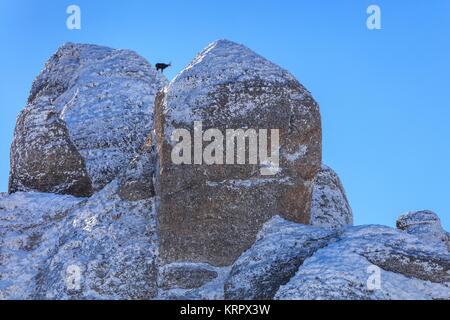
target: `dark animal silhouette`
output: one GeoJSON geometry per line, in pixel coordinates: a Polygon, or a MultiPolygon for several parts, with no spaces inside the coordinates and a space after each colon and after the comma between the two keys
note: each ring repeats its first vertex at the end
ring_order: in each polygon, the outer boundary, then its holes
{"type": "Polygon", "coordinates": [[[157,71],[161,70],[162,73],[166,68],[167,68],[171,66],[171,63],[167,64],[163,63],[157,63],[155,66],[157,71]]]}

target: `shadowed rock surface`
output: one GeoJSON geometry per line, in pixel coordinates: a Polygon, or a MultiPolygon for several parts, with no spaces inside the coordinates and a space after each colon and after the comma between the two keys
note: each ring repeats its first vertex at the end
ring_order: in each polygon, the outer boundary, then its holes
{"type": "Polygon", "coordinates": [[[85,162],[71,140],[65,122],[59,118],[55,108],[47,98],[38,98],[19,115],[11,148],[11,169],[9,185],[9,192],[13,193],[19,191],[30,191],[37,190],[50,193],[69,194],[82,197],[91,195],[93,191],[90,179],[85,166],[85,162]]]}
{"type": "Polygon", "coordinates": [[[322,167],[315,178],[312,197],[310,224],[316,226],[333,229],[337,229],[354,224],[353,223],[353,214],[350,206],[343,186],[337,174],[330,168],[322,164],[322,167]]]}
{"type": "Polygon", "coordinates": [[[321,128],[319,108],[310,94],[292,75],[243,46],[226,40],[221,40],[213,43],[200,53],[188,67],[178,75],[157,99],[155,125],[158,145],[159,173],[157,177],[157,193],[160,198],[158,216],[161,245],[161,257],[165,262],[188,261],[209,263],[218,266],[225,266],[236,260],[242,252],[250,247],[262,225],[277,213],[291,220],[305,223],[309,221],[312,182],[321,164],[321,128]],[[278,171],[268,163],[249,165],[247,156],[247,165],[173,165],[171,153],[175,143],[171,138],[174,130],[183,128],[193,133],[194,121],[203,121],[203,131],[214,127],[225,134],[226,129],[280,129],[280,166],[278,171]],[[273,175],[264,175],[260,172],[264,168],[272,171],[273,175]]]}
{"type": "Polygon", "coordinates": [[[212,267],[206,264],[188,263],[171,263],[173,264],[166,265],[160,268],[158,280],[159,286],[160,288],[167,289],[177,288],[186,289],[198,288],[218,277],[218,273],[212,267]]]}

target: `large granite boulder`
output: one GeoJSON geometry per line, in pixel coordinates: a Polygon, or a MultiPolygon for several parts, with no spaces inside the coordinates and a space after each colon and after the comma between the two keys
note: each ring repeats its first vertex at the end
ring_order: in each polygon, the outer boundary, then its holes
{"type": "Polygon", "coordinates": [[[266,223],[261,231],[255,244],[240,257],[233,265],[230,273],[225,283],[225,299],[240,300],[244,299],[257,300],[273,299],[280,286],[286,284],[295,274],[302,263],[319,249],[326,246],[338,236],[337,232],[321,228],[303,225],[287,221],[277,216],[266,223]]]}
{"type": "Polygon", "coordinates": [[[397,228],[420,238],[425,242],[439,246],[442,246],[450,250],[450,234],[443,229],[440,218],[434,212],[427,210],[422,211],[416,211],[410,212],[399,217],[396,224],[397,228]]]}
{"type": "Polygon", "coordinates": [[[200,53],[190,65],[173,80],[157,98],[155,115],[158,155],[157,194],[159,199],[158,222],[161,245],[160,256],[165,263],[181,261],[203,262],[218,266],[226,266],[235,261],[254,241],[263,224],[275,215],[280,214],[289,220],[307,223],[309,218],[313,180],[321,164],[321,127],[319,107],[310,94],[292,75],[243,46],[226,40],[221,40],[213,43],[200,53]],[[254,133],[249,130],[249,143],[231,147],[227,153],[227,144],[221,139],[227,136],[227,130],[254,129],[254,133]],[[179,132],[183,128],[198,143],[182,152],[176,152],[178,141],[173,135],[179,132]],[[248,153],[256,147],[261,151],[279,153],[279,163],[261,154],[251,160],[248,153]],[[173,160],[172,153],[185,156],[198,149],[200,153],[194,152],[194,156],[180,164],[173,160]],[[270,129],[279,129],[279,147],[271,147],[277,140],[270,129]],[[247,155],[239,160],[233,154],[240,149],[247,155]],[[202,157],[202,146],[206,154],[215,155],[213,161],[202,157]],[[205,142],[196,139],[203,131],[205,142]],[[207,140],[212,141],[215,147],[210,149],[207,140]],[[208,130],[213,128],[219,130],[218,134],[208,130]],[[262,130],[268,130],[266,138],[262,130]],[[266,141],[268,145],[257,145],[266,141]]]}
{"type": "Polygon", "coordinates": [[[330,168],[324,165],[318,173],[314,181],[311,210],[310,224],[316,226],[333,229],[337,229],[348,226],[353,224],[353,214],[350,206],[343,186],[337,174],[330,168]]]}
{"type": "Polygon", "coordinates": [[[338,240],[319,250],[302,264],[293,278],[285,285],[280,288],[275,297],[282,300],[315,299],[326,299],[337,300],[352,299],[374,300],[405,299],[450,299],[450,256],[446,249],[440,248],[422,241],[416,237],[388,227],[380,226],[348,227],[338,240]]]}
{"type": "Polygon", "coordinates": [[[69,43],[61,47],[50,59],[33,84],[26,108],[19,116],[11,150],[11,167],[9,192],[24,191],[38,191],[87,196],[99,190],[115,178],[120,171],[125,168],[145,141],[153,126],[154,99],[157,91],[166,84],[165,78],[148,64],[144,58],[129,50],[116,50],[100,46],[69,43]]]}

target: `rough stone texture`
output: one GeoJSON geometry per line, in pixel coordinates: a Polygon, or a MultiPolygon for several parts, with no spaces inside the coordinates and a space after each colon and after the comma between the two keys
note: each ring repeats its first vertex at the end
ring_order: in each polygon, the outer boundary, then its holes
{"type": "Polygon", "coordinates": [[[167,289],[174,288],[189,289],[198,288],[215,279],[218,275],[214,268],[207,264],[189,263],[171,263],[173,264],[166,265],[160,268],[158,279],[158,284],[160,288],[167,289]]]}
{"type": "Polygon", "coordinates": [[[287,221],[277,216],[264,225],[255,244],[240,257],[233,266],[225,284],[225,298],[235,300],[249,299],[254,300],[262,300],[273,299],[280,286],[286,284],[295,274],[301,264],[319,249],[325,246],[337,236],[336,232],[320,228],[302,225],[287,221]]]}
{"type": "MultiPolygon", "coordinates": [[[[115,180],[90,198],[83,199],[51,194],[18,193],[0,198],[0,299],[151,299],[157,295],[157,259],[158,247],[153,197],[144,195],[145,191],[140,192],[139,200],[133,201],[123,200],[119,195],[119,181],[115,180]],[[73,278],[73,269],[80,274],[79,287],[70,285],[73,278]]],[[[152,184],[141,184],[142,188],[153,188],[152,184]]],[[[134,181],[131,177],[124,176],[126,181],[134,181]]],[[[126,172],[137,172],[131,169],[126,172]]]]}
{"type": "Polygon", "coordinates": [[[63,220],[68,216],[68,211],[84,201],[84,199],[67,196],[39,193],[28,193],[18,192],[12,195],[0,195],[0,299],[30,299],[35,297],[36,287],[36,277],[43,269],[43,265],[58,244],[59,235],[62,230],[63,220]]]}
{"type": "Polygon", "coordinates": [[[152,128],[153,120],[154,99],[157,91],[166,84],[165,78],[154,70],[145,60],[132,51],[118,50],[92,45],[73,44],[69,43],[61,47],[51,58],[33,84],[27,106],[19,118],[12,147],[11,157],[10,192],[34,190],[38,191],[80,195],[90,195],[92,190],[97,191],[113,180],[120,170],[125,169],[146,139],[152,128]],[[60,150],[60,158],[55,158],[60,150]]]}
{"type": "Polygon", "coordinates": [[[349,227],[337,242],[332,243],[326,247],[317,251],[313,256],[305,261],[296,274],[288,283],[280,288],[276,295],[276,299],[362,299],[366,300],[411,299],[450,299],[450,256],[447,250],[427,244],[416,237],[388,227],[380,226],[349,227]],[[374,267],[379,267],[381,288],[373,290],[367,285],[374,267]]]}
{"type": "Polygon", "coordinates": [[[330,168],[324,165],[323,164],[315,179],[312,196],[311,214],[310,221],[311,225],[334,229],[338,229],[353,224],[353,214],[350,206],[343,186],[337,174],[330,168]]]}
{"type": "Polygon", "coordinates": [[[9,192],[38,190],[43,192],[67,194],[78,196],[90,196],[92,192],[91,181],[87,173],[83,159],[71,140],[65,122],[59,118],[55,108],[47,98],[37,98],[19,115],[11,148],[11,171],[9,185],[9,192]]]}
{"type": "Polygon", "coordinates": [[[255,299],[328,299],[450,299],[450,255],[448,249],[449,234],[443,230],[438,217],[430,211],[413,212],[399,218],[397,225],[400,230],[379,226],[343,227],[351,222],[351,210],[338,177],[327,167],[320,168],[320,117],[318,107],[310,95],[291,75],[242,46],[228,41],[219,41],[211,45],[157,97],[156,133],[152,133],[153,97],[165,81],[141,58],[132,52],[88,45],[65,44],[51,59],[33,85],[28,104],[18,119],[11,156],[10,194],[0,193],[0,299],[221,299],[226,298],[255,299]],[[281,128],[281,170],[272,176],[261,176],[259,169],[268,165],[202,166],[172,166],[170,160],[171,132],[180,127],[191,129],[194,120],[202,120],[205,128],[281,128]],[[375,269],[380,272],[381,288],[371,290],[367,285],[375,269]],[[296,221],[317,224],[324,227],[300,225],[296,221]]]}
{"type": "Polygon", "coordinates": [[[135,201],[147,199],[155,195],[154,185],[153,180],[155,175],[156,157],[156,151],[150,137],[139,153],[131,162],[128,167],[123,173],[119,174],[118,180],[119,182],[119,187],[118,194],[122,200],[135,201]]]}
{"type": "Polygon", "coordinates": [[[118,181],[114,181],[73,212],[73,219],[69,220],[59,241],[59,245],[54,255],[47,261],[43,272],[37,276],[38,287],[37,294],[38,298],[53,299],[151,299],[157,295],[157,246],[156,223],[153,198],[137,201],[123,201],[118,195],[118,181]],[[79,290],[72,290],[67,287],[68,271],[74,266],[81,271],[81,282],[79,290]]]}
{"type": "Polygon", "coordinates": [[[211,44],[182,72],[178,75],[156,100],[155,126],[157,137],[159,170],[157,177],[157,193],[160,198],[158,216],[161,247],[161,257],[165,262],[188,261],[209,263],[216,266],[226,266],[235,261],[241,253],[250,247],[262,225],[277,213],[288,219],[304,223],[309,222],[312,182],[321,164],[321,129],[319,107],[309,93],[292,75],[243,46],[229,41],[221,40],[211,44]],[[268,164],[248,165],[174,165],[171,159],[172,148],[176,143],[170,139],[174,130],[184,128],[193,133],[194,121],[203,121],[203,129],[216,128],[225,133],[226,129],[239,129],[244,128],[280,130],[280,170],[273,176],[262,176],[260,170],[268,164]]]}
{"type": "Polygon", "coordinates": [[[197,288],[184,289],[182,288],[174,288],[160,289],[157,299],[168,300],[224,300],[224,284],[227,277],[230,271],[230,267],[224,267],[220,268],[211,266],[206,264],[189,263],[191,268],[195,266],[215,272],[216,277],[205,283],[201,286],[197,288]]]}
{"type": "Polygon", "coordinates": [[[443,228],[439,217],[432,211],[425,210],[421,211],[410,212],[399,217],[397,221],[397,228],[406,232],[409,234],[415,235],[427,243],[445,247],[450,251],[450,235],[443,228]]]}

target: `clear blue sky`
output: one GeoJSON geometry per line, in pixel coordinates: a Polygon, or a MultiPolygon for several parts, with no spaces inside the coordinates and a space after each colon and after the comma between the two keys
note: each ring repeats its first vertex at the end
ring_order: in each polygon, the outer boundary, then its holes
{"type": "Polygon", "coordinates": [[[446,228],[450,230],[450,98],[450,0],[415,1],[347,0],[284,1],[242,0],[117,1],[53,0],[36,1],[0,0],[1,73],[0,80],[0,191],[6,191],[9,167],[9,150],[17,114],[24,106],[32,82],[50,55],[64,42],[85,42],[135,50],[151,62],[172,61],[174,66],[167,73],[170,78],[180,70],[208,43],[219,38],[227,38],[244,44],[290,71],[311,91],[322,107],[324,162],[333,167],[341,176],[353,208],[357,224],[376,223],[393,225],[398,215],[408,210],[431,209],[439,214],[446,228]],[[82,31],[69,31],[66,27],[66,7],[71,4],[80,5],[82,12],[82,31]],[[366,27],[366,8],[371,4],[378,4],[382,10],[382,31],[369,31],[366,27]]]}

